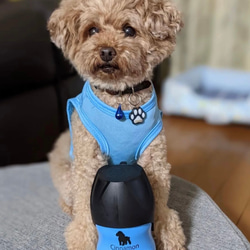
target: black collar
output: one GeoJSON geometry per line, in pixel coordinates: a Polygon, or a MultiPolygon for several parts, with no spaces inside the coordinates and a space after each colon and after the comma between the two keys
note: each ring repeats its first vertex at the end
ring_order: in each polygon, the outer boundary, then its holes
{"type": "Polygon", "coordinates": [[[106,91],[108,94],[113,95],[120,95],[131,94],[142,90],[145,89],[149,88],[151,86],[151,82],[146,80],[142,82],[134,86],[135,87],[128,88],[123,91],[115,91],[107,89],[103,91],[106,91]]]}

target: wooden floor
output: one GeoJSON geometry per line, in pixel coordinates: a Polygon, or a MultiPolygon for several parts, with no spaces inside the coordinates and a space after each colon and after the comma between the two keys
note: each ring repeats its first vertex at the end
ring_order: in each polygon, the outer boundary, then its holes
{"type": "Polygon", "coordinates": [[[202,121],[177,117],[170,117],[164,116],[164,125],[168,141],[168,160],[172,166],[171,173],[192,182],[196,184],[208,193],[229,218],[235,223],[250,241],[250,126],[228,125],[230,126],[215,126],[209,125],[202,121]]]}

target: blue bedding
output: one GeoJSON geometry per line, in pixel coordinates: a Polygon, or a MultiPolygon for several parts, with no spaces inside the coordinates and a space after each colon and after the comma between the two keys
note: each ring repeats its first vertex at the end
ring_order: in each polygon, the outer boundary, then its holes
{"type": "Polygon", "coordinates": [[[164,113],[169,114],[182,115],[197,118],[204,118],[207,122],[215,124],[227,124],[232,122],[235,123],[250,124],[250,72],[225,69],[215,69],[203,66],[201,67],[197,67],[178,76],[168,79],[164,84],[162,103],[162,109],[164,113]]]}

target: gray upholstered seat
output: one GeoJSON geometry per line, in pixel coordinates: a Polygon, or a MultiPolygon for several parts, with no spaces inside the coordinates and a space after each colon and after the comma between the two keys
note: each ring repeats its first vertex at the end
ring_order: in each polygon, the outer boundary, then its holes
{"type": "MultiPolygon", "coordinates": [[[[58,249],[62,250],[66,248],[63,235],[64,229],[70,220],[68,216],[62,212],[58,205],[58,195],[50,179],[49,168],[47,163],[41,163],[28,166],[16,166],[0,169],[0,250],[28,250],[32,249],[37,250],[43,249],[54,250],[58,249]]],[[[169,206],[176,209],[179,213],[182,221],[187,239],[187,248],[196,250],[204,249],[233,250],[250,249],[249,243],[243,235],[215,204],[206,193],[194,185],[174,176],[172,182],[169,206]]]]}

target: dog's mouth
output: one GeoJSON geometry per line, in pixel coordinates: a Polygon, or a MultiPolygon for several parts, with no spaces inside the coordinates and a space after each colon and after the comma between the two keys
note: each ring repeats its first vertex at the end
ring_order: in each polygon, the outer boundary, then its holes
{"type": "Polygon", "coordinates": [[[106,64],[102,64],[97,67],[105,73],[110,74],[111,74],[115,72],[115,71],[120,69],[119,68],[117,65],[115,65],[108,63],[104,63],[106,64]]]}

